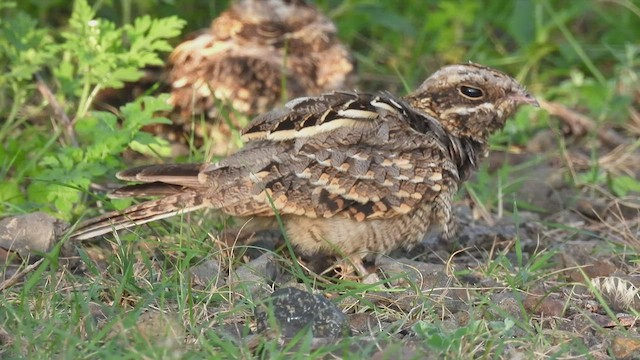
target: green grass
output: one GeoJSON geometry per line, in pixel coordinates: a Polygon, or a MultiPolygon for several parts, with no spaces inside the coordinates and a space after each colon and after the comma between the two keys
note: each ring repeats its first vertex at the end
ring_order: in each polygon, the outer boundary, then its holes
{"type": "MultiPolygon", "coordinates": [[[[473,225],[488,226],[506,221],[515,226],[517,236],[506,239],[497,234],[490,241],[452,254],[437,253],[451,275],[448,286],[427,288],[409,275],[388,279],[382,287],[313,277],[286,258],[288,251],[276,254],[291,283],[326,294],[347,314],[369,314],[375,321],[349,337],[325,345],[304,332],[285,345],[267,336],[254,334],[254,308],[262,299],[249,287],[236,284],[195,284],[192,270],[204,261],[219,259],[224,274],[235,271],[246,262],[238,248],[235,257],[212,236],[223,224],[192,225],[179,218],[98,244],[61,244],[18,283],[0,291],[0,358],[331,358],[369,358],[384,349],[386,358],[516,358],[565,358],[590,355],[592,341],[604,343],[601,353],[611,355],[610,339],[618,335],[638,337],[635,327],[623,327],[605,300],[590,283],[569,275],[578,267],[564,257],[578,253],[613,262],[622,273],[631,273],[638,260],[637,220],[627,218],[595,223],[563,213],[547,216],[517,197],[527,180],[541,180],[538,171],[542,163],[559,162],[566,188],[578,198],[589,196],[602,201],[630,203],[640,198],[640,182],[632,165],[638,158],[638,132],[633,132],[634,91],[639,91],[640,63],[640,8],[632,1],[584,1],[562,2],[546,0],[475,2],[465,1],[408,0],[401,3],[366,0],[319,0],[315,2],[336,22],[341,38],[352,48],[359,63],[360,89],[370,91],[381,89],[403,94],[417,86],[429,74],[445,63],[472,61],[499,68],[519,78],[538,98],[561,103],[591,119],[596,128],[580,138],[565,135],[559,119],[539,110],[523,109],[492,142],[492,150],[524,154],[535,135],[548,130],[554,146],[515,165],[505,161],[494,172],[483,166],[458,199],[473,205],[473,225]],[[548,299],[558,295],[564,309],[563,316],[550,317],[529,308],[527,296],[541,292],[548,299]],[[618,154],[598,143],[598,129],[613,128],[629,142],[618,154]],[[530,221],[520,221],[524,211],[540,216],[538,239],[525,239],[530,221]],[[576,317],[583,317],[587,331],[572,331],[569,326],[576,317]],[[614,331],[593,319],[593,311],[617,325],[614,331]],[[225,330],[229,324],[239,324],[242,342],[225,330]],[[495,299],[506,295],[513,307],[501,306],[495,299]],[[581,241],[599,242],[590,253],[581,241]],[[64,246],[77,246],[69,259],[64,246]]],[[[228,1],[95,1],[89,7],[62,1],[0,1],[0,179],[0,217],[42,210],[71,221],[97,212],[90,204],[119,208],[129,204],[94,196],[90,183],[105,183],[126,163],[119,156],[128,147],[162,159],[168,145],[138,131],[143,125],[164,121],[152,115],[164,105],[163,99],[145,98],[121,108],[122,118],[88,110],[97,90],[136,78],[140,66],[159,63],[184,34],[208,26],[211,18],[224,9],[228,1]],[[75,139],[37,90],[36,77],[46,83],[79,136],[75,139]],[[143,49],[117,45],[122,37],[145,39],[143,49]],[[100,35],[88,24],[100,18],[100,35]],[[79,45],[95,39],[93,51],[79,45]]],[[[10,257],[0,262],[1,281],[30,263],[10,257]]],[[[186,161],[203,161],[212,144],[209,138],[201,150],[192,145],[186,161]]],[[[416,259],[434,259],[426,252],[416,259]]]]}
{"type": "MultiPolygon", "coordinates": [[[[452,316],[446,298],[437,296],[437,290],[420,290],[420,285],[413,283],[406,287],[391,287],[385,296],[391,300],[380,302],[381,291],[349,281],[330,284],[314,283],[312,278],[297,279],[329,295],[348,312],[375,314],[380,324],[374,321],[368,329],[332,344],[316,346],[311,337],[302,334],[283,347],[276,341],[259,337],[251,347],[222,330],[225,323],[238,323],[243,334],[248,335],[252,324],[252,309],[259,300],[243,286],[214,286],[215,281],[203,287],[192,286],[190,269],[204,259],[218,256],[224,252],[207,241],[196,242],[203,235],[179,234],[170,238],[177,243],[151,243],[152,249],[144,249],[145,238],[133,236],[128,240],[116,241],[101,251],[107,259],[100,261],[83,250],[74,264],[68,265],[64,260],[46,261],[27,277],[25,284],[6,291],[0,301],[0,326],[11,333],[11,343],[2,345],[7,357],[124,358],[181,358],[221,356],[231,358],[256,356],[271,358],[323,358],[329,353],[343,357],[368,358],[383,346],[390,354],[409,345],[417,358],[435,353],[450,358],[471,356],[486,357],[509,357],[514,348],[528,356],[544,353],[550,357],[583,354],[588,350],[576,335],[572,341],[559,340],[567,334],[551,329],[542,330],[538,317],[526,311],[522,301],[528,291],[542,281],[556,278],[547,273],[553,253],[544,251],[524,260],[519,242],[490,258],[480,260],[473,270],[482,274],[482,278],[496,279],[496,285],[477,289],[461,286],[472,293],[472,301],[459,304],[464,310],[452,316]],[[511,314],[495,304],[491,297],[506,291],[522,295],[517,299],[518,313],[511,314]],[[75,266],[87,266],[83,274],[76,274],[75,266]]],[[[297,274],[295,267],[285,271],[297,274]]]]}

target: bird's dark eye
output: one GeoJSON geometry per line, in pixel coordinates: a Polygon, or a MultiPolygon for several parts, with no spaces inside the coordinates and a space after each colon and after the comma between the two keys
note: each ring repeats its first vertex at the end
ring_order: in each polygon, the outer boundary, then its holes
{"type": "Polygon", "coordinates": [[[481,89],[474,87],[464,85],[459,88],[460,93],[464,96],[473,99],[477,99],[483,97],[484,95],[483,91],[481,89]]]}

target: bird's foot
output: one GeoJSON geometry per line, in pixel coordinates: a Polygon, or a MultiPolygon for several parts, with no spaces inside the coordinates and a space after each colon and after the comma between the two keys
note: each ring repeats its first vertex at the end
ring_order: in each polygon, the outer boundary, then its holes
{"type": "Polygon", "coordinates": [[[375,270],[371,271],[364,265],[361,255],[352,255],[340,261],[326,271],[325,272],[332,270],[342,279],[357,281],[360,281],[364,284],[374,284],[380,282],[380,279],[376,273],[375,270]]]}

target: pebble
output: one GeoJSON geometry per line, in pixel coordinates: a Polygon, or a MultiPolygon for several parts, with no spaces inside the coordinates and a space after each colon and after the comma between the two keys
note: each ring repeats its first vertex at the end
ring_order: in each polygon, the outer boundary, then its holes
{"type": "Polygon", "coordinates": [[[338,307],[324,297],[320,295],[289,287],[280,289],[269,296],[255,309],[256,323],[258,333],[263,333],[273,329],[284,338],[292,338],[302,331],[309,329],[314,338],[340,338],[351,333],[347,318],[338,307]]]}

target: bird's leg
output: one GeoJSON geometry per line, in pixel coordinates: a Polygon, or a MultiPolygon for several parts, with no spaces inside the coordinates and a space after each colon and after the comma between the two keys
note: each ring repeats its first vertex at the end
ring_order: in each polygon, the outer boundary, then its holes
{"type": "Polygon", "coordinates": [[[334,269],[341,279],[353,279],[358,278],[365,284],[373,284],[379,282],[380,280],[377,274],[368,270],[363,263],[363,254],[353,254],[339,261],[333,266],[325,271],[325,273],[334,269]]]}
{"type": "Polygon", "coordinates": [[[356,272],[360,275],[361,279],[364,284],[374,284],[380,282],[380,279],[376,273],[375,270],[371,272],[365,267],[363,263],[363,257],[356,255],[349,258],[356,272]]]}

